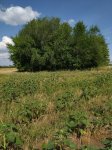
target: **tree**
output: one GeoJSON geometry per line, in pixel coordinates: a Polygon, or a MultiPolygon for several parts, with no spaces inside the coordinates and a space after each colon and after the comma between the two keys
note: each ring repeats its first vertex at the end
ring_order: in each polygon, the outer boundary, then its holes
{"type": "Polygon", "coordinates": [[[109,63],[109,51],[107,43],[106,43],[104,38],[102,34],[101,35],[99,28],[97,26],[93,26],[89,29],[88,33],[90,34],[88,34],[90,41],[89,45],[90,45],[91,52],[92,58],[93,66],[99,66],[108,65],[109,63]]]}
{"type": "Polygon", "coordinates": [[[79,68],[80,69],[95,67],[101,66],[103,65],[107,65],[109,62],[109,52],[108,47],[103,36],[102,36],[98,27],[96,26],[92,26],[88,31],[87,28],[83,22],[78,22],[75,26],[73,30],[74,32],[73,31],[74,44],[73,42],[74,48],[74,52],[73,52],[76,57],[76,59],[74,59],[74,63],[75,67],[79,68]]]}
{"type": "Polygon", "coordinates": [[[86,27],[82,21],[79,21],[75,26],[73,29],[73,45],[74,49],[73,50],[73,54],[75,58],[76,59],[72,59],[74,60],[74,64],[73,64],[75,68],[80,69],[82,68],[84,62],[83,61],[84,58],[87,58],[85,57],[85,53],[87,54],[86,44],[87,44],[86,40],[87,36],[86,31],[86,27]]]}
{"type": "Polygon", "coordinates": [[[33,71],[46,70],[79,69],[83,69],[100,66],[101,65],[107,65],[109,61],[109,56],[108,47],[103,36],[101,34],[97,26],[93,26],[88,30],[84,23],[81,21],[76,24],[73,28],[67,23],[62,23],[59,18],[42,18],[37,20],[33,20],[25,25],[22,29],[13,39],[13,40],[15,44],[13,45],[8,45],[9,50],[11,57],[11,59],[16,67],[21,71],[33,71]]]}

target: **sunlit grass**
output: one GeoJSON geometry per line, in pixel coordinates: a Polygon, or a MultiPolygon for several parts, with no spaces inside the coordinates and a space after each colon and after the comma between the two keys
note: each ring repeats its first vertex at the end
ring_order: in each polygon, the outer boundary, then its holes
{"type": "Polygon", "coordinates": [[[72,149],[64,143],[68,140],[77,145],[77,149],[82,147],[85,145],[96,145],[99,149],[103,147],[106,150],[106,149],[102,141],[103,141],[107,138],[111,138],[112,112],[112,70],[108,68],[107,69],[101,68],[96,70],[96,69],[84,71],[66,71],[50,72],[24,73],[15,72],[15,69],[12,69],[6,73],[7,71],[4,72],[0,70],[1,74],[0,75],[0,147],[4,149],[5,145],[8,149],[20,149],[18,148],[27,149],[31,149],[38,148],[39,150],[43,150],[42,145],[46,143],[46,150],[48,150],[49,142],[50,141],[59,147],[59,146],[66,150],[67,148],[72,149]],[[4,140],[4,135],[5,137],[5,143],[4,140]]]}

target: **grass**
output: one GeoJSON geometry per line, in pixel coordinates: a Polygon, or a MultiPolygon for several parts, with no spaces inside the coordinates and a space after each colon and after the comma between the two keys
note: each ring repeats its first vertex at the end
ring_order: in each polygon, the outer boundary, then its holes
{"type": "Polygon", "coordinates": [[[7,74],[16,72],[18,70],[15,68],[0,68],[0,74],[7,74]]]}
{"type": "Polygon", "coordinates": [[[0,149],[9,149],[48,150],[74,150],[76,149],[85,150],[83,149],[92,150],[98,149],[103,150],[111,150],[112,146],[112,139],[111,134],[112,128],[112,69],[106,68],[100,68],[100,69],[88,71],[65,71],[53,72],[23,73],[13,72],[13,69],[7,72],[0,69],[0,149]]]}

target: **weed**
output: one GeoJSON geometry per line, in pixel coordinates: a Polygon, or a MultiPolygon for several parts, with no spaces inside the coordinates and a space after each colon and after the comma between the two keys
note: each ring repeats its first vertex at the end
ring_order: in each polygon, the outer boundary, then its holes
{"type": "Polygon", "coordinates": [[[56,101],[56,107],[57,111],[62,111],[68,108],[71,108],[73,106],[74,98],[73,94],[69,92],[67,92],[57,98],[56,101]]]}
{"type": "MultiPolygon", "coordinates": [[[[0,149],[17,149],[17,150],[28,147],[27,149],[33,149],[38,147],[38,149],[51,150],[74,150],[79,148],[79,143],[84,136],[89,133],[91,139],[94,135],[97,139],[99,144],[104,139],[108,139],[106,143],[104,143],[105,149],[111,150],[111,140],[112,112],[112,70],[93,70],[91,71],[69,71],[49,72],[27,73],[15,73],[10,75],[8,74],[0,75],[0,149]]],[[[80,148],[90,150],[95,148],[86,146],[84,148],[84,142],[80,142],[80,148]]],[[[97,149],[100,149],[99,145],[97,149]]]]}
{"type": "Polygon", "coordinates": [[[1,138],[0,147],[4,149],[11,148],[13,148],[17,149],[21,147],[22,145],[23,144],[21,139],[19,135],[17,127],[13,124],[7,124],[1,123],[0,126],[0,138],[1,136],[0,140],[1,138]]]}
{"type": "Polygon", "coordinates": [[[103,142],[103,143],[105,146],[103,150],[112,150],[112,138],[106,138],[103,142]]]}
{"type": "Polygon", "coordinates": [[[30,95],[34,94],[37,90],[37,86],[38,86],[35,79],[27,78],[25,78],[21,77],[23,78],[18,78],[18,76],[16,77],[11,78],[11,77],[4,83],[3,84],[1,88],[2,92],[1,91],[2,95],[1,93],[1,99],[9,101],[16,100],[16,99],[26,95],[30,95]]]}
{"type": "Polygon", "coordinates": [[[17,114],[17,117],[19,122],[29,122],[30,120],[30,122],[34,119],[38,119],[39,117],[45,113],[46,109],[46,103],[45,103],[41,101],[35,100],[37,101],[32,100],[30,101],[29,101],[22,105],[21,110],[20,108],[17,114]]]}

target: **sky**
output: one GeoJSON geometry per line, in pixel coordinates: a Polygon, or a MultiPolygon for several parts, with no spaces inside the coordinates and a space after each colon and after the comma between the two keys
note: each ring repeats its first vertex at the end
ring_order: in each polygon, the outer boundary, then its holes
{"type": "Polygon", "coordinates": [[[14,37],[23,26],[25,24],[31,20],[35,18],[48,17],[57,17],[61,18],[61,21],[64,22],[64,21],[68,22],[71,26],[75,25],[78,21],[84,21],[85,24],[89,27],[92,25],[96,25],[100,28],[101,32],[104,36],[108,44],[110,56],[110,60],[112,61],[112,0],[0,0],[0,66],[8,65],[12,65],[12,63],[9,58],[9,55],[8,50],[6,45],[9,43],[13,45],[14,44],[11,38],[14,37]]]}

